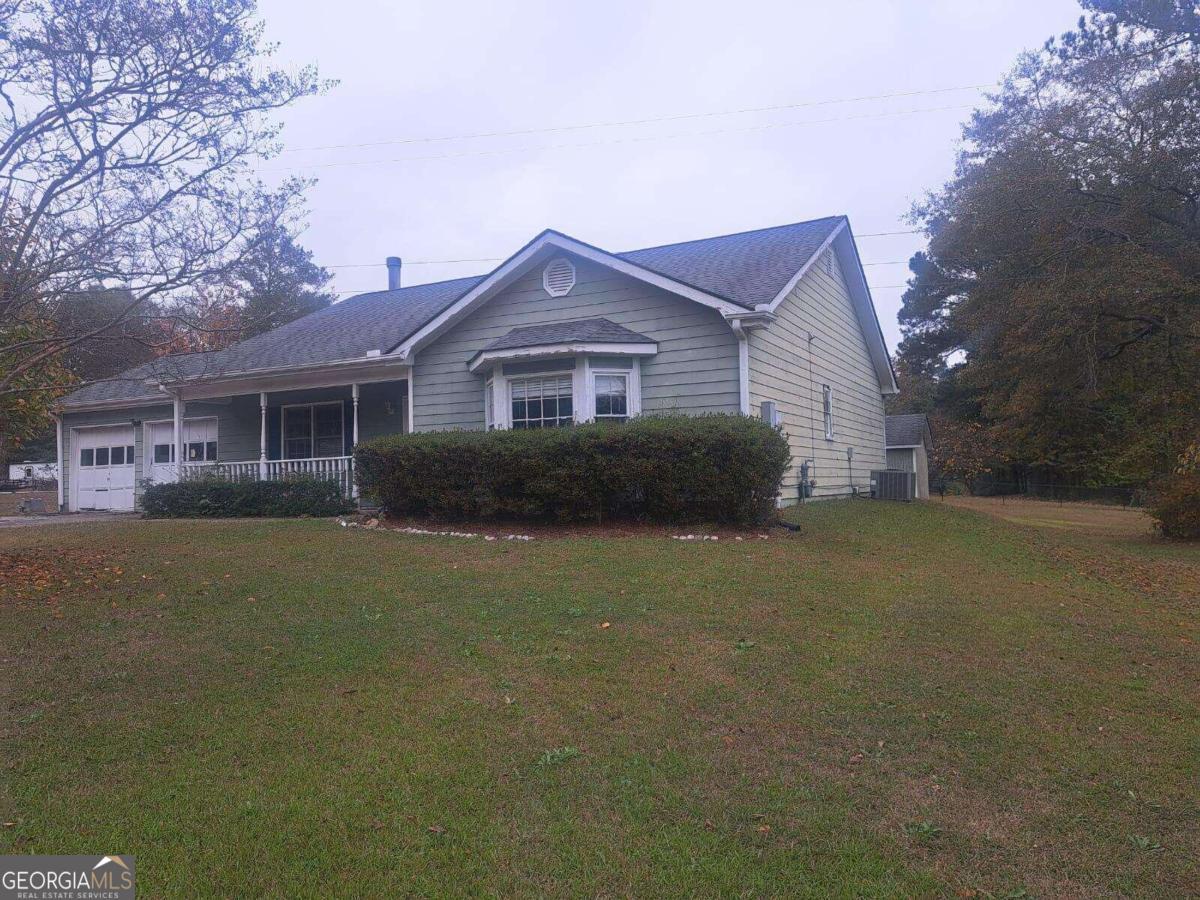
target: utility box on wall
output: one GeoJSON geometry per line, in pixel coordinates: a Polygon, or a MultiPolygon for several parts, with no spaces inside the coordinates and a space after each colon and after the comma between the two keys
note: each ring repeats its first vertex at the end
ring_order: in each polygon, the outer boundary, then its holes
{"type": "Polygon", "coordinates": [[[873,470],[870,475],[871,497],[875,499],[906,501],[914,501],[916,494],[916,473],[897,470],[873,470]]]}

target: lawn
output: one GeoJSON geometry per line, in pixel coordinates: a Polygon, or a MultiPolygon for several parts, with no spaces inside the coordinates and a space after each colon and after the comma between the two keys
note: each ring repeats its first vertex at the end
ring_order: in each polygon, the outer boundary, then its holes
{"type": "Polygon", "coordinates": [[[132,522],[0,530],[0,702],[3,706],[0,852],[135,853],[142,896],[618,895],[623,896],[1179,896],[1200,893],[1200,812],[1197,805],[1200,547],[1170,547],[1150,537],[1009,522],[940,504],[905,505],[862,502],[816,504],[791,514],[804,531],[707,542],[676,542],[661,534],[490,542],[338,528],[329,522],[132,522]]]}

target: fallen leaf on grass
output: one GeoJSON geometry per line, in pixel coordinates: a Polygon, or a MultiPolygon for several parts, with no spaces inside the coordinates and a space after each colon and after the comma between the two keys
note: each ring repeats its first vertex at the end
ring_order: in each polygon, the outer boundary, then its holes
{"type": "Polygon", "coordinates": [[[428,832],[440,835],[444,834],[446,830],[442,825],[435,824],[428,827],[428,832]]]}

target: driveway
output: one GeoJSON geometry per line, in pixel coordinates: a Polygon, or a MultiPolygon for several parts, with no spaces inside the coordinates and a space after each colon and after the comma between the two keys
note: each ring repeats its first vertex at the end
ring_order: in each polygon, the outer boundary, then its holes
{"type": "Polygon", "coordinates": [[[140,513],[86,512],[81,513],[9,516],[0,516],[0,529],[60,524],[79,524],[92,522],[115,521],[126,521],[140,518],[140,513]]]}

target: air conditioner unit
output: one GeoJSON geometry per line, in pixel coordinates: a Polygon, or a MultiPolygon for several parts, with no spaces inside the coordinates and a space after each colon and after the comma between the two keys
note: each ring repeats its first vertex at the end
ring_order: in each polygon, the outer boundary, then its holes
{"type": "Polygon", "coordinates": [[[906,501],[914,501],[916,494],[916,474],[899,470],[873,470],[870,474],[871,497],[875,499],[906,501]]]}

